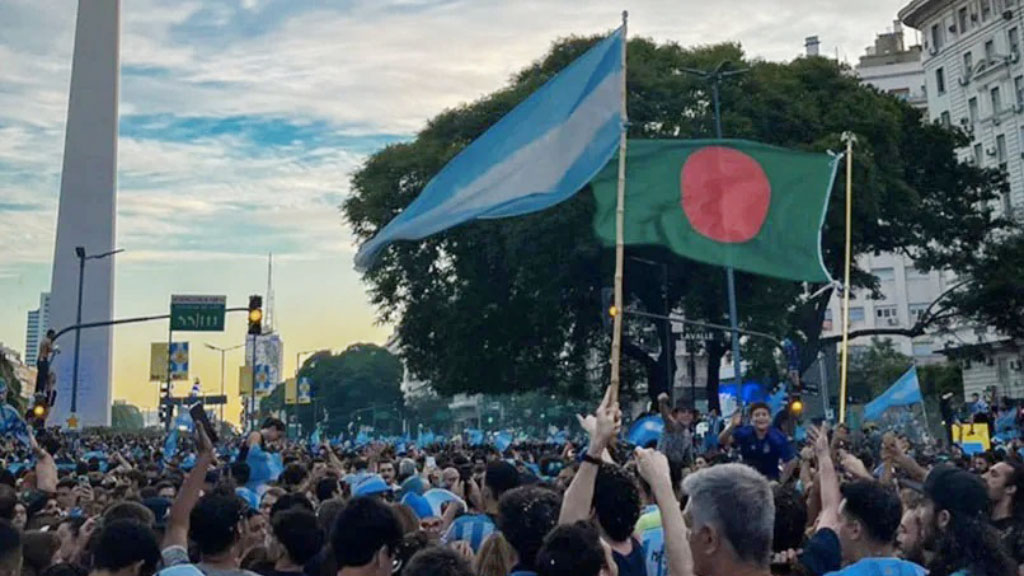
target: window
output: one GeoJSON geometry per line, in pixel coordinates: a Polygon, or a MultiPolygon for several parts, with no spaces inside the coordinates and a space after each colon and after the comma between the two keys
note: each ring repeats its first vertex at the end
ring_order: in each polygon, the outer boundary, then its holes
{"type": "Polygon", "coordinates": [[[1016,103],[1019,105],[1024,105],[1024,76],[1017,76],[1014,80],[1015,93],[1016,99],[1016,103]]]}
{"type": "Polygon", "coordinates": [[[1017,27],[1014,27],[1009,30],[1008,34],[1008,38],[1009,50],[1011,54],[1019,54],[1020,44],[1019,31],[1017,27]]]}
{"type": "Polygon", "coordinates": [[[1001,194],[1003,216],[1008,218],[1013,216],[1013,209],[1011,193],[1007,191],[1001,194]]]}
{"type": "Polygon", "coordinates": [[[1001,134],[996,137],[997,160],[1000,169],[1005,171],[1007,168],[1007,155],[1005,135],[1001,134]]]}
{"type": "Polygon", "coordinates": [[[968,79],[971,75],[973,67],[973,53],[969,51],[963,54],[963,75],[968,79]]]}
{"type": "Polygon", "coordinates": [[[888,319],[893,319],[897,318],[897,313],[896,306],[879,306],[875,308],[876,318],[883,320],[888,319]]]}
{"type": "Polygon", "coordinates": [[[934,347],[931,341],[912,342],[912,352],[913,356],[921,357],[922,356],[931,356],[934,352],[934,347]]]}
{"type": "Polygon", "coordinates": [[[872,274],[882,283],[895,281],[895,276],[894,269],[890,267],[884,268],[876,268],[872,270],[872,274]]]}
{"type": "Polygon", "coordinates": [[[969,113],[969,120],[972,125],[977,123],[978,119],[978,102],[976,97],[970,98],[968,103],[969,113]]]}
{"type": "Polygon", "coordinates": [[[984,154],[982,144],[979,143],[974,145],[974,155],[975,165],[978,167],[982,167],[984,164],[984,154]]]}
{"type": "Polygon", "coordinates": [[[986,63],[991,63],[995,58],[995,49],[993,40],[987,40],[984,45],[984,51],[986,63]]]}
{"type": "Polygon", "coordinates": [[[958,14],[958,18],[959,30],[960,34],[966,33],[968,28],[968,11],[966,6],[959,9],[958,14]]]}
{"type": "Polygon", "coordinates": [[[936,51],[942,48],[944,44],[944,38],[943,31],[940,24],[934,24],[931,29],[931,38],[933,47],[936,51]]]}
{"type": "Polygon", "coordinates": [[[991,0],[981,0],[981,12],[982,22],[986,22],[992,13],[991,0]]]}
{"type": "Polygon", "coordinates": [[[998,86],[991,88],[990,94],[992,111],[993,116],[998,115],[1002,111],[1002,107],[1000,89],[998,86]]]}
{"type": "Polygon", "coordinates": [[[951,127],[951,119],[949,111],[945,111],[940,114],[940,121],[943,126],[948,128],[951,127]]]}
{"type": "Polygon", "coordinates": [[[927,303],[913,303],[909,305],[909,316],[911,321],[915,323],[919,321],[921,317],[930,305],[927,303]]]}
{"type": "Polygon", "coordinates": [[[935,77],[936,75],[937,94],[944,94],[946,90],[945,84],[944,73],[944,69],[940,67],[936,70],[935,77]]]}
{"type": "Polygon", "coordinates": [[[858,322],[863,322],[865,317],[864,313],[864,309],[861,307],[849,307],[849,318],[851,323],[858,322]]]}
{"type": "Polygon", "coordinates": [[[822,330],[827,332],[833,330],[833,314],[831,309],[826,309],[825,314],[823,320],[822,330]]]}

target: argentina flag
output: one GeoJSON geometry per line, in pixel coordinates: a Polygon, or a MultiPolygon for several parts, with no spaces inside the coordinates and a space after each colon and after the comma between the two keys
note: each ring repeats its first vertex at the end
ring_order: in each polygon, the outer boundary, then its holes
{"type": "Polygon", "coordinates": [[[911,368],[884,392],[865,406],[863,414],[865,420],[878,420],[886,410],[892,407],[908,406],[922,402],[922,398],[916,367],[911,368]]]}
{"type": "Polygon", "coordinates": [[[568,199],[593,178],[615,154],[624,125],[624,53],[625,29],[621,28],[586,52],[516,107],[463,150],[436,175],[410,205],[361,247],[355,259],[357,269],[364,270],[372,265],[379,251],[394,241],[420,239],[470,220],[509,217],[539,211],[568,199]]]}

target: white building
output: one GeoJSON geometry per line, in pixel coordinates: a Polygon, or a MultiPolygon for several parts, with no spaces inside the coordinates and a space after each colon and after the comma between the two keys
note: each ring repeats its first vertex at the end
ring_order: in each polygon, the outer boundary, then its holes
{"type": "Polygon", "coordinates": [[[1024,398],[1024,340],[1001,339],[993,341],[956,347],[943,351],[951,360],[959,362],[963,370],[964,392],[965,400],[975,393],[983,397],[987,394],[990,398],[997,399],[1005,397],[1017,399],[1024,398]]]}
{"type": "Polygon", "coordinates": [[[862,82],[874,86],[880,90],[897,96],[918,108],[927,109],[927,98],[925,90],[925,76],[921,61],[922,47],[918,46],[905,47],[903,30],[900,23],[896,20],[892,30],[878,35],[873,46],[868,47],[855,68],[855,72],[862,82]]]}
{"type": "Polygon", "coordinates": [[[27,364],[34,365],[38,355],[38,347],[46,332],[50,328],[49,321],[50,293],[41,293],[39,308],[28,312],[27,316],[26,339],[24,361],[27,364]]]}
{"type": "Polygon", "coordinates": [[[401,344],[401,339],[396,335],[391,336],[387,341],[384,346],[389,352],[397,357],[402,361],[403,367],[403,378],[400,387],[405,402],[423,398],[430,396],[433,392],[429,381],[422,380],[414,377],[408,368],[402,355],[401,344]]]}
{"type": "Polygon", "coordinates": [[[1000,214],[1024,217],[1024,145],[1024,64],[1020,62],[1021,36],[1024,26],[1024,3],[1020,0],[913,0],[899,12],[900,21],[920,31],[924,39],[923,63],[930,120],[961,126],[973,137],[971,145],[961,151],[962,159],[987,167],[999,167],[1007,172],[1011,190],[1000,198],[997,209],[1000,214]]]}

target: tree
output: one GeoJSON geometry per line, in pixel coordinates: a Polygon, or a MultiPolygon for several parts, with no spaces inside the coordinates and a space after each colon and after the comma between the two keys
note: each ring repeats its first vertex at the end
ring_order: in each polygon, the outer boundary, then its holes
{"type": "MultiPolygon", "coordinates": [[[[306,359],[299,372],[299,377],[309,377],[314,401],[307,405],[288,406],[288,411],[293,410],[304,430],[310,431],[318,424],[329,433],[338,433],[352,421],[370,425],[375,423],[377,428],[394,431],[402,425],[398,416],[403,398],[400,386],[404,370],[401,361],[385,348],[372,344],[354,344],[335,356],[329,351],[318,352],[306,359]]],[[[272,395],[261,402],[262,410],[277,410],[283,407],[283,386],[279,386],[272,395]]]]}
{"type": "Polygon", "coordinates": [[[118,402],[113,404],[111,411],[111,428],[120,431],[134,431],[144,429],[144,418],[139,408],[133,405],[125,403],[118,402]]]}
{"type": "Polygon", "coordinates": [[[967,273],[969,280],[952,295],[953,303],[963,314],[983,325],[990,325],[1010,337],[1024,339],[1024,232],[1019,232],[999,243],[991,242],[981,250],[979,259],[970,266],[967,273]]]}
{"type": "Polygon", "coordinates": [[[7,395],[6,402],[17,408],[20,413],[27,408],[24,403],[21,397],[21,382],[17,377],[14,368],[5,356],[0,355],[0,381],[5,382],[8,390],[7,395]]]}
{"type": "Polygon", "coordinates": [[[883,392],[890,386],[913,365],[913,360],[896,349],[890,339],[884,339],[874,338],[867,349],[852,356],[848,369],[847,394],[854,402],[863,403],[869,402],[883,392]]]}
{"type": "MultiPolygon", "coordinates": [[[[629,44],[629,136],[635,138],[699,138],[713,135],[709,85],[678,72],[685,68],[711,68],[724,61],[750,70],[721,85],[724,134],[809,151],[840,150],[840,134],[850,129],[861,138],[854,159],[854,254],[888,251],[914,256],[918,267],[966,270],[979,262],[975,249],[1003,225],[986,206],[1006,183],[1002,173],[958,163],[955,150],[970,142],[964,134],[924,122],[921,113],[898,99],[862,85],[843,66],[823,58],[800,58],[785,64],[746,60],[738,45],[726,44],[689,49],[634,38],[629,44]]],[[[592,230],[594,198],[587,189],[554,208],[518,218],[472,222],[416,242],[400,242],[387,249],[364,277],[381,321],[394,322],[410,369],[432,382],[437,392],[513,392],[533,389],[584,394],[592,384],[606,382],[609,337],[602,320],[601,292],[612,283],[613,251],[597,242],[592,230]]],[[[555,44],[549,54],[514,77],[511,85],[474,103],[441,113],[411,142],[391,145],[371,156],[352,179],[353,192],[341,208],[359,239],[368,239],[410,203],[444,164],[515,105],[590,46],[596,39],[572,38],[555,44]]],[[[660,314],[666,291],[670,309],[685,311],[688,318],[727,324],[724,270],[683,259],[659,247],[631,246],[626,254],[665,265],[668,289],[663,291],[659,267],[628,261],[624,286],[632,308],[660,314]]],[[[821,346],[821,328],[831,289],[809,298],[819,287],[738,273],[737,286],[741,327],[799,341],[803,367],[809,366],[821,346]]],[[[639,367],[651,398],[668,388],[666,364],[674,373],[674,340],[657,329],[661,344],[655,354],[634,339],[645,322],[627,315],[624,386],[638,382],[631,371],[639,367]]],[[[826,215],[823,242],[825,264],[835,278],[842,278],[845,189],[837,180],[826,215]]],[[[746,341],[746,357],[756,359],[754,374],[777,378],[777,352],[769,341],[746,341]]],[[[704,345],[708,355],[708,398],[716,405],[719,362],[730,346],[724,333],[704,345]]],[[[870,291],[878,288],[868,270],[854,270],[853,286],[870,291]]]]}

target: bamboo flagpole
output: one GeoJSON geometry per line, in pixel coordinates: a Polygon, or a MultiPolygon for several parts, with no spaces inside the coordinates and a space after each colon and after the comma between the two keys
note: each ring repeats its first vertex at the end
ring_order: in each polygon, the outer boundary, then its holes
{"type": "Polygon", "coordinates": [[[852,249],[852,188],[853,148],[856,138],[852,132],[847,131],[842,134],[841,139],[846,142],[846,179],[845,232],[844,278],[843,287],[841,363],[839,410],[838,423],[845,423],[846,410],[849,339],[850,284],[852,249]]]}
{"type": "Polygon", "coordinates": [[[616,215],[616,238],[614,294],[613,338],[611,354],[611,390],[610,399],[613,403],[618,402],[620,383],[623,293],[622,292],[624,261],[624,202],[625,198],[627,131],[628,120],[626,103],[627,91],[627,61],[627,27],[628,11],[622,11],[622,57],[621,110],[622,127],[618,153],[618,177],[616,215]]]}

